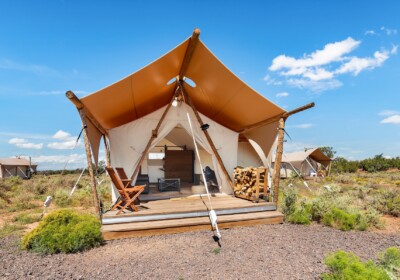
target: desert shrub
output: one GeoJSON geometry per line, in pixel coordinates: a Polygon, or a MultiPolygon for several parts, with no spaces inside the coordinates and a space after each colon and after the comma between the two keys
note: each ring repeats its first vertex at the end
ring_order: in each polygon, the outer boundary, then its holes
{"type": "Polygon", "coordinates": [[[392,279],[400,279],[400,251],[398,248],[394,247],[390,247],[383,252],[379,255],[379,262],[381,266],[382,266],[392,279]]]}
{"type": "Polygon", "coordinates": [[[346,231],[349,230],[354,229],[356,225],[357,219],[358,218],[356,214],[352,214],[345,211],[337,208],[335,207],[329,212],[324,215],[322,219],[322,223],[325,225],[331,226],[338,229],[346,231]]]}
{"type": "Polygon", "coordinates": [[[282,210],[285,215],[290,215],[294,213],[296,209],[296,204],[298,196],[298,190],[292,187],[286,187],[283,193],[283,197],[282,210]]]}
{"type": "Polygon", "coordinates": [[[396,190],[386,189],[388,190],[382,190],[375,192],[373,196],[371,197],[370,206],[374,207],[376,209],[383,214],[387,214],[399,217],[400,215],[400,191],[396,190]]]}
{"type": "Polygon", "coordinates": [[[328,255],[325,260],[325,264],[328,266],[330,273],[325,273],[320,277],[325,280],[338,280],[343,279],[362,280],[367,279],[386,280],[390,280],[390,278],[386,272],[381,268],[371,261],[363,262],[360,261],[359,257],[352,253],[344,252],[346,251],[340,251],[328,255]]]}
{"type": "Polygon", "coordinates": [[[298,207],[300,208],[296,208],[293,213],[292,213],[286,217],[287,221],[288,221],[295,224],[305,224],[307,225],[311,223],[312,217],[309,207],[298,207]]]}
{"type": "Polygon", "coordinates": [[[9,208],[8,209],[9,212],[13,212],[21,210],[25,210],[32,209],[37,207],[37,205],[33,203],[34,199],[34,197],[32,193],[26,192],[21,192],[12,199],[13,203],[13,206],[9,208]]]}
{"type": "Polygon", "coordinates": [[[56,205],[63,208],[64,207],[71,206],[71,201],[69,198],[70,191],[69,191],[65,189],[57,189],[57,190],[54,195],[54,201],[56,205]]]}
{"type": "Polygon", "coordinates": [[[11,187],[11,188],[22,185],[23,181],[23,179],[21,177],[17,176],[11,176],[13,177],[8,177],[10,178],[5,179],[5,184],[11,187]]]}
{"type": "Polygon", "coordinates": [[[78,213],[66,209],[62,209],[54,212],[45,217],[38,227],[23,237],[21,248],[44,254],[52,254],[61,252],[68,253],[73,253],[86,250],[100,245],[103,241],[102,235],[100,229],[100,224],[94,215],[78,213]]]}
{"type": "Polygon", "coordinates": [[[19,234],[24,227],[25,226],[12,224],[8,223],[5,223],[0,229],[0,238],[4,238],[11,235],[18,234],[19,234]]]}
{"type": "Polygon", "coordinates": [[[48,186],[46,184],[38,183],[39,184],[35,184],[35,186],[33,188],[34,193],[37,195],[42,195],[46,194],[48,190],[48,186]]]}
{"type": "Polygon", "coordinates": [[[16,215],[13,219],[13,221],[22,224],[29,224],[40,221],[42,215],[38,214],[23,213],[16,215]]]}

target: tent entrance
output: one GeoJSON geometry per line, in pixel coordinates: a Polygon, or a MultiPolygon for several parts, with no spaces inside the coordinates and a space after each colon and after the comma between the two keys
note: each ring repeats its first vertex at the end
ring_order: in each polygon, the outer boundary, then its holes
{"type": "MultiPolygon", "coordinates": [[[[192,138],[189,133],[179,124],[174,128],[161,140],[157,144],[154,148],[150,149],[146,157],[141,166],[141,173],[139,176],[148,176],[149,186],[149,193],[141,195],[141,200],[149,200],[166,199],[178,197],[182,197],[197,194],[197,188],[194,194],[191,187],[204,185],[201,179],[201,173],[199,160],[196,155],[194,150],[194,146],[192,138]]],[[[207,166],[213,169],[212,155],[207,152],[198,142],[200,155],[204,169],[207,166]]]]}

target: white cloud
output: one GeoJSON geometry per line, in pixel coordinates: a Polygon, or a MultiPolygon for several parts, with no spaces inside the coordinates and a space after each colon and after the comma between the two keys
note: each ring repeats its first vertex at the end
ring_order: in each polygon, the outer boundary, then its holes
{"type": "MultiPolygon", "coordinates": [[[[66,140],[68,141],[58,142],[53,142],[48,144],[47,146],[48,148],[61,150],[66,149],[73,149],[75,147],[76,143],[76,141],[74,140],[66,140]]],[[[80,143],[79,141],[78,144],[80,143]]]]}
{"type": "Polygon", "coordinates": [[[399,124],[400,124],[400,116],[398,113],[397,115],[393,115],[382,120],[381,123],[399,124]]]}
{"type": "Polygon", "coordinates": [[[0,69],[13,70],[32,73],[37,75],[56,76],[60,76],[60,74],[55,70],[43,65],[24,64],[18,63],[8,59],[4,58],[0,60],[0,69]]]}
{"type": "Polygon", "coordinates": [[[310,128],[314,126],[314,124],[308,123],[303,123],[305,124],[294,125],[289,127],[295,128],[306,129],[310,128]]]}
{"type": "Polygon", "coordinates": [[[391,54],[397,54],[398,46],[399,45],[393,45],[391,50],[390,53],[391,54]]]}
{"type": "Polygon", "coordinates": [[[20,148],[27,149],[41,149],[43,148],[43,144],[41,143],[37,144],[31,143],[17,143],[16,146],[20,148]]]}
{"type": "Polygon", "coordinates": [[[29,143],[26,139],[20,138],[13,138],[8,141],[9,144],[12,144],[19,148],[28,149],[41,149],[43,148],[43,144],[41,143],[36,144],[32,143],[29,143]]]}
{"type": "Polygon", "coordinates": [[[60,130],[56,132],[52,137],[52,138],[59,139],[65,139],[70,137],[71,135],[71,134],[62,130],[60,130]]]}
{"type": "Polygon", "coordinates": [[[9,140],[8,143],[11,144],[18,144],[25,143],[28,141],[22,138],[13,138],[9,140]]]}
{"type": "MultiPolygon", "coordinates": [[[[364,57],[350,56],[349,54],[362,44],[362,42],[349,37],[347,39],[337,42],[326,44],[321,50],[317,50],[309,54],[304,54],[303,57],[297,58],[284,55],[280,55],[273,59],[269,70],[282,77],[286,77],[285,82],[289,85],[301,88],[308,89],[312,91],[319,92],[336,88],[342,86],[342,83],[336,78],[340,75],[349,74],[356,76],[361,72],[365,70],[370,70],[382,66],[385,61],[392,55],[397,53],[398,46],[393,46],[390,51],[383,49],[374,53],[372,57],[364,57]]],[[[278,81],[268,75],[264,79],[270,84],[276,84],[278,81]]],[[[369,30],[368,34],[374,31],[369,30]]]]}
{"type": "Polygon", "coordinates": [[[367,35],[377,35],[377,33],[373,30],[367,30],[367,32],[366,30],[364,34],[367,35]]]}
{"type": "Polygon", "coordinates": [[[288,82],[287,83],[292,86],[304,89],[309,89],[313,91],[314,92],[320,92],[337,88],[343,85],[340,81],[333,79],[325,81],[314,81],[307,79],[290,79],[286,81],[288,82]]]}
{"type": "Polygon", "coordinates": [[[280,92],[282,93],[278,93],[277,92],[276,97],[285,97],[289,96],[289,93],[287,92],[280,92]]]}
{"type": "Polygon", "coordinates": [[[387,60],[389,57],[389,52],[387,51],[376,51],[373,58],[371,57],[364,58],[352,57],[349,61],[345,63],[338,69],[334,72],[337,74],[351,73],[355,76],[356,76],[362,71],[366,69],[374,69],[374,68],[382,66],[383,62],[387,60]]]}
{"type": "Polygon", "coordinates": [[[32,160],[37,163],[57,163],[76,162],[80,162],[84,163],[86,158],[87,157],[83,154],[73,154],[71,155],[53,155],[49,156],[43,155],[36,157],[32,157],[32,160]]]}
{"type": "Polygon", "coordinates": [[[379,111],[378,115],[383,116],[390,116],[398,114],[400,114],[399,111],[391,110],[384,110],[380,112],[379,111]]]}
{"type": "Polygon", "coordinates": [[[387,28],[383,26],[379,29],[382,31],[386,33],[386,35],[390,36],[393,35],[397,35],[398,32],[397,29],[393,29],[387,28]]]}
{"type": "Polygon", "coordinates": [[[281,85],[284,84],[280,81],[277,81],[277,80],[270,77],[270,75],[266,75],[263,79],[265,82],[266,80],[267,85],[281,85]]]}
{"type": "Polygon", "coordinates": [[[272,65],[268,68],[272,71],[283,69],[290,69],[305,68],[319,66],[328,64],[332,62],[341,60],[342,56],[350,52],[359,46],[360,42],[361,41],[357,41],[350,37],[342,41],[328,44],[321,50],[318,50],[309,55],[304,55],[304,58],[297,59],[285,55],[281,55],[275,58],[272,62],[272,65]]]}

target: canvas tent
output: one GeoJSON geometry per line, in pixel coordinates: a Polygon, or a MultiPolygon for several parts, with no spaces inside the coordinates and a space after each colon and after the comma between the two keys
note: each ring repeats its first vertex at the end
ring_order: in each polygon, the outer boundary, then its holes
{"type": "Polygon", "coordinates": [[[311,176],[317,176],[319,171],[324,170],[329,171],[330,167],[331,159],[324,154],[319,148],[313,148],[311,149],[307,149],[303,151],[293,152],[294,153],[283,154],[282,159],[282,163],[281,176],[286,177],[290,177],[292,172],[299,173],[304,177],[311,176]]]}
{"type": "Polygon", "coordinates": [[[18,176],[22,178],[30,178],[31,176],[31,171],[35,172],[37,167],[37,164],[32,164],[29,160],[22,158],[0,158],[0,178],[6,178],[14,176],[18,176]]]}
{"type": "Polygon", "coordinates": [[[194,124],[194,136],[199,145],[210,154],[222,192],[232,193],[231,172],[238,163],[238,152],[242,161],[250,160],[255,161],[254,153],[262,164],[267,165],[271,149],[277,138],[279,121],[287,118],[290,114],[253,90],[230,71],[199,39],[199,32],[197,28],[192,36],[163,56],[140,70],[117,82],[81,99],[77,98],[72,92],[67,92],[67,96],[77,107],[83,123],[87,128],[85,132],[86,148],[89,164],[93,153],[94,162],[98,160],[100,140],[104,136],[108,156],[107,160],[109,165],[122,167],[135,179],[147,153],[175,128],[180,127],[190,134],[187,113],[194,124]],[[205,131],[199,127],[205,123],[210,127],[205,131]],[[238,144],[240,139],[247,144],[238,144]],[[247,157],[245,150],[250,151],[247,157]]]}

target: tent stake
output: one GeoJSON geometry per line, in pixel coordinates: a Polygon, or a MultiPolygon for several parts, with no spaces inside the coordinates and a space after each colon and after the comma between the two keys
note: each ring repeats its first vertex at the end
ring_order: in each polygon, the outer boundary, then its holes
{"type": "MultiPolygon", "coordinates": [[[[232,181],[218,152],[207,130],[203,130],[208,142],[212,149],[214,154],[215,155],[220,166],[232,190],[234,190],[234,186],[232,181]]],[[[201,127],[202,126],[205,125],[204,124],[197,110],[191,101],[190,97],[189,96],[184,89],[183,86],[182,82],[179,82],[179,87],[183,96],[184,96],[185,100],[185,101],[192,109],[201,127]]]]}
{"type": "Polygon", "coordinates": [[[281,117],[279,121],[278,134],[278,142],[275,159],[274,170],[274,175],[273,184],[274,188],[273,197],[273,202],[277,204],[278,204],[279,185],[280,181],[280,171],[282,159],[283,147],[284,134],[285,118],[281,117]]]}

